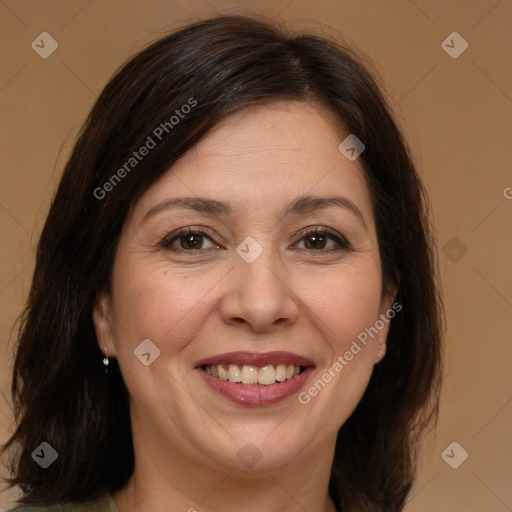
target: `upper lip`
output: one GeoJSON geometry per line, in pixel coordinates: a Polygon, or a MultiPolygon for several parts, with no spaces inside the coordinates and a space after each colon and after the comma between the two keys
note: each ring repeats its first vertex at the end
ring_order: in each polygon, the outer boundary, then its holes
{"type": "Polygon", "coordinates": [[[275,365],[282,364],[307,367],[314,366],[312,361],[302,356],[290,352],[282,351],[276,351],[261,353],[242,351],[236,351],[212,356],[196,362],[196,367],[211,365],[225,365],[232,364],[240,366],[251,366],[262,367],[268,365],[275,365]]]}

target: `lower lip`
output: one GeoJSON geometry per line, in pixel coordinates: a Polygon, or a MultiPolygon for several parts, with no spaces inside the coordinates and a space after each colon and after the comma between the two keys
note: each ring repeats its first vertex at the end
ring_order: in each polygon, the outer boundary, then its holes
{"type": "Polygon", "coordinates": [[[200,368],[198,370],[201,376],[210,387],[219,394],[240,405],[251,407],[265,406],[277,403],[297,393],[314,369],[313,367],[308,367],[299,375],[283,382],[270,385],[246,385],[239,383],[235,383],[225,380],[219,378],[213,377],[200,368]]]}

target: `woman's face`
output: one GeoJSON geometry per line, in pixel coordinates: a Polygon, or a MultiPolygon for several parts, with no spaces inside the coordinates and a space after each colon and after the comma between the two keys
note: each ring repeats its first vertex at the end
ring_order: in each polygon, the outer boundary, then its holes
{"type": "Polygon", "coordinates": [[[331,458],[337,431],[354,410],[366,387],[374,366],[384,355],[392,297],[381,295],[382,277],[371,201],[359,160],[349,161],[337,147],[348,135],[328,109],[305,103],[282,102],[245,109],[227,118],[145,193],[126,220],[114,263],[111,293],[100,295],[93,314],[101,351],[106,345],[109,357],[117,357],[129,394],[136,455],[141,452],[220,468],[276,468],[294,460],[308,461],[315,452],[331,458]]]}

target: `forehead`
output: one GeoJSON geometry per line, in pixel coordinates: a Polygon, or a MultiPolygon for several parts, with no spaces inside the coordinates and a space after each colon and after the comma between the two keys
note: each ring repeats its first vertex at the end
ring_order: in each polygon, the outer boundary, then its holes
{"type": "Polygon", "coordinates": [[[306,193],[315,196],[342,194],[357,202],[362,210],[371,216],[371,207],[363,171],[357,160],[351,162],[337,149],[340,143],[348,134],[334,113],[322,105],[303,102],[276,102],[270,104],[250,106],[225,118],[202,140],[174,164],[167,174],[147,191],[140,201],[140,210],[149,207],[154,203],[170,197],[187,196],[208,196],[243,207],[260,207],[278,200],[280,205],[306,193]]]}

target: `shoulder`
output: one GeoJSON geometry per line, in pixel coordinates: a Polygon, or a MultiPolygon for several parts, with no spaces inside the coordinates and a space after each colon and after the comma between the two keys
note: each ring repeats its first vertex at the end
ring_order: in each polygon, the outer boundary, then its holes
{"type": "Polygon", "coordinates": [[[106,494],[106,495],[91,501],[83,503],[59,503],[47,505],[27,504],[20,504],[8,510],[7,512],[119,512],[114,500],[110,494],[106,494]]]}

